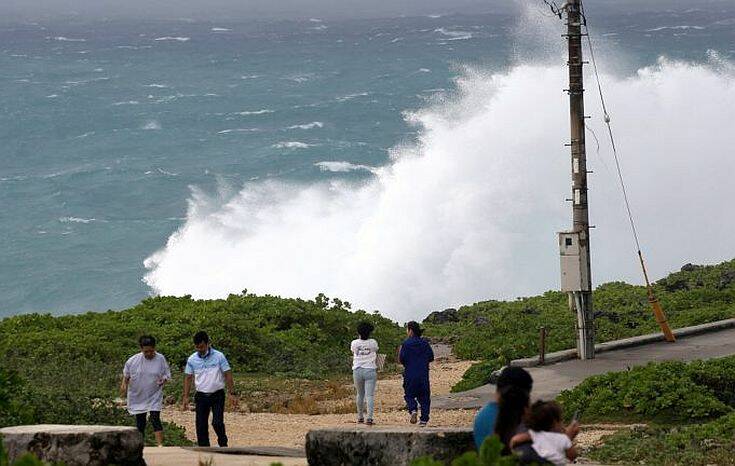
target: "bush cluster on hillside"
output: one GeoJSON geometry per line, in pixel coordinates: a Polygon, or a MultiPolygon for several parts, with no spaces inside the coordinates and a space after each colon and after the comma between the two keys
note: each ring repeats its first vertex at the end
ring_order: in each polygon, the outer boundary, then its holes
{"type": "Polygon", "coordinates": [[[593,458],[604,463],[621,462],[628,464],[669,465],[735,465],[735,379],[735,356],[726,358],[688,363],[674,362],[655,363],[625,371],[591,377],[575,388],[562,393],[559,398],[567,415],[578,409],[584,421],[632,421],[649,423],[649,425],[621,431],[602,440],[605,444],[589,452],[593,458]]]}
{"type": "Polygon", "coordinates": [[[644,464],[654,466],[674,465],[697,466],[716,465],[723,466],[735,464],[735,413],[731,413],[716,420],[706,423],[682,426],[650,427],[642,427],[629,430],[624,430],[606,438],[603,445],[592,452],[591,456],[596,460],[605,463],[620,462],[624,464],[644,464]]]}
{"type": "MultiPolygon", "coordinates": [[[[137,338],[144,334],[153,334],[158,340],[158,348],[168,359],[173,368],[183,368],[187,357],[193,352],[192,335],[197,331],[206,329],[213,341],[213,345],[226,353],[236,372],[258,372],[277,373],[301,377],[316,377],[340,371],[349,372],[349,343],[356,335],[356,323],[365,320],[370,321],[377,327],[374,336],[386,348],[397,347],[403,334],[397,324],[377,314],[350,311],[349,304],[336,299],[332,301],[321,295],[316,300],[286,299],[272,296],[232,295],[223,300],[194,300],[189,297],[163,297],[149,298],[129,310],[56,317],[35,314],[16,316],[0,321],[0,352],[11,365],[46,364],[49,359],[83,361],[122,364],[128,356],[137,351],[137,338]]],[[[393,351],[388,351],[389,357],[393,357],[393,351]]]]}
{"type": "MultiPolygon", "coordinates": [[[[111,402],[116,396],[124,361],[138,350],[137,339],[144,334],[153,334],[158,340],[158,350],[167,357],[178,382],[187,357],[193,350],[192,336],[196,331],[205,330],[210,334],[214,346],[226,353],[236,374],[254,373],[305,378],[313,378],[350,372],[349,342],[355,337],[357,323],[370,320],[376,327],[375,336],[391,361],[404,333],[397,324],[377,314],[351,311],[347,303],[321,295],[314,300],[286,299],[271,296],[233,295],[224,300],[194,300],[190,298],[159,297],[147,299],[129,310],[56,317],[34,314],[17,316],[0,320],[0,427],[25,423],[108,424],[132,424],[132,418],[111,402]]],[[[182,443],[186,441],[180,427],[167,426],[166,440],[182,443]]],[[[166,388],[166,394],[177,394],[180,389],[180,383],[166,388]]]]}
{"type": "Polygon", "coordinates": [[[564,391],[558,398],[567,414],[578,412],[584,421],[654,421],[666,423],[675,422],[693,422],[715,418],[731,412],[735,404],[733,393],[735,389],[735,357],[690,363],[676,362],[651,363],[622,372],[613,372],[588,378],[572,390],[564,391]]]}
{"type": "MultiPolygon", "coordinates": [[[[560,292],[548,292],[540,296],[525,298],[507,302],[488,301],[462,307],[452,315],[452,321],[444,323],[426,322],[427,334],[453,344],[456,355],[464,359],[484,361],[468,371],[464,380],[455,387],[454,391],[466,390],[486,383],[488,375],[510,360],[539,354],[539,329],[543,326],[548,330],[547,353],[575,347],[575,316],[569,311],[567,294],[560,292]]],[[[671,274],[654,285],[656,293],[667,314],[672,328],[680,328],[735,317],[735,260],[712,266],[699,266],[688,264],[679,272],[671,274]]],[[[597,342],[602,342],[655,332],[659,330],[650,310],[645,287],[629,285],[621,282],[613,282],[599,286],[593,293],[597,342]]]]}

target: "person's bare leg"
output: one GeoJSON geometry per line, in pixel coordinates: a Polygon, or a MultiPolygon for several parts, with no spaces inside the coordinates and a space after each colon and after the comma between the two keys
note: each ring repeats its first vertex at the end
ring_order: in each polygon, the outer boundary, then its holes
{"type": "Polygon", "coordinates": [[[156,431],[158,432],[154,432],[154,434],[158,448],[163,446],[163,431],[156,431]]]}

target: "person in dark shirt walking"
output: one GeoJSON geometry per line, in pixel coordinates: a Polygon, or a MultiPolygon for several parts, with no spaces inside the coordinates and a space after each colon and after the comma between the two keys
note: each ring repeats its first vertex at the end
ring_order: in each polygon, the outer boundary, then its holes
{"type": "Polygon", "coordinates": [[[429,420],[430,410],[430,394],[429,365],[434,359],[433,351],[427,340],[421,337],[422,330],[417,322],[412,321],[407,324],[407,333],[408,337],[402,344],[399,351],[399,361],[404,367],[404,396],[410,416],[410,423],[416,424],[418,415],[418,409],[420,406],[420,427],[426,426],[429,420]]]}

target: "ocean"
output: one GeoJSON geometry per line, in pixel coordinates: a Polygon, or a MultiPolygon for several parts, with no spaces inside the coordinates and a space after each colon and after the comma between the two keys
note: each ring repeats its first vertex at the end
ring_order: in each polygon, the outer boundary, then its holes
{"type": "MultiPolygon", "coordinates": [[[[247,289],[251,292],[313,297],[321,291],[397,317],[419,316],[433,309],[493,297],[510,297],[555,288],[558,277],[554,231],[564,227],[569,165],[563,145],[569,129],[565,117],[563,24],[539,7],[519,15],[440,15],[378,19],[226,22],[168,21],[66,21],[0,25],[0,317],[33,311],[61,314],[129,307],[152,293],[220,297],[247,289]],[[527,165],[550,146],[559,169],[527,165]],[[550,190],[536,190],[553,174],[550,190]],[[523,173],[536,183],[530,190],[523,173]]],[[[734,92],[735,6],[714,11],[699,9],[593,17],[589,11],[591,29],[613,108],[630,117],[621,124],[621,137],[636,136],[639,127],[660,124],[667,143],[700,124],[719,135],[697,157],[717,156],[721,171],[701,174],[708,187],[731,162],[721,153],[731,151],[734,92]],[[653,94],[648,85],[666,94],[643,111],[634,107],[653,94]],[[654,123],[631,122],[649,111],[654,123]],[[690,108],[689,92],[703,107],[690,108]]],[[[726,234],[680,226],[682,218],[672,218],[676,236],[666,243],[655,234],[661,223],[646,228],[659,276],[683,262],[731,260],[732,242],[726,234]]],[[[628,244],[613,179],[600,189],[615,234],[599,254],[599,276],[608,279],[637,277],[633,259],[620,259],[628,244]]],[[[651,189],[643,175],[633,192],[642,212],[661,212],[660,200],[674,212],[699,212],[710,196],[732,195],[730,185],[670,194],[651,189]]],[[[658,159],[650,156],[647,168],[670,186],[699,163],[675,152],[693,149],[678,141],[658,159]],[[668,156],[670,161],[671,173],[654,165],[668,156]]],[[[587,98],[597,98],[590,74],[587,98]]],[[[591,193],[592,209],[604,202],[591,193]]],[[[632,172],[640,172],[634,159],[627,159],[632,172]]]]}

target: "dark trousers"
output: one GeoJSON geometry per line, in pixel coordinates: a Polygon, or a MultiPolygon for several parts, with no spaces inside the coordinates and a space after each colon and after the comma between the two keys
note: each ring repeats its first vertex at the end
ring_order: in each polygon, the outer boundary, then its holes
{"type": "Polygon", "coordinates": [[[148,413],[140,413],[135,415],[136,421],[136,425],[137,429],[141,432],[145,436],[146,422],[147,415],[149,415],[150,421],[154,432],[159,432],[163,431],[163,428],[160,417],[160,411],[151,411],[148,413]]]}
{"type": "Polygon", "coordinates": [[[404,397],[409,412],[416,412],[420,406],[420,420],[423,422],[428,422],[430,414],[430,406],[431,402],[430,387],[427,380],[424,384],[423,381],[418,382],[412,381],[404,381],[404,397]]]}
{"type": "Polygon", "coordinates": [[[210,445],[208,425],[210,410],[212,414],[212,426],[217,436],[217,442],[219,447],[227,447],[228,441],[225,430],[224,418],[225,396],[224,390],[220,390],[212,393],[197,392],[194,396],[196,412],[195,420],[198,446],[208,447],[210,445]]]}

